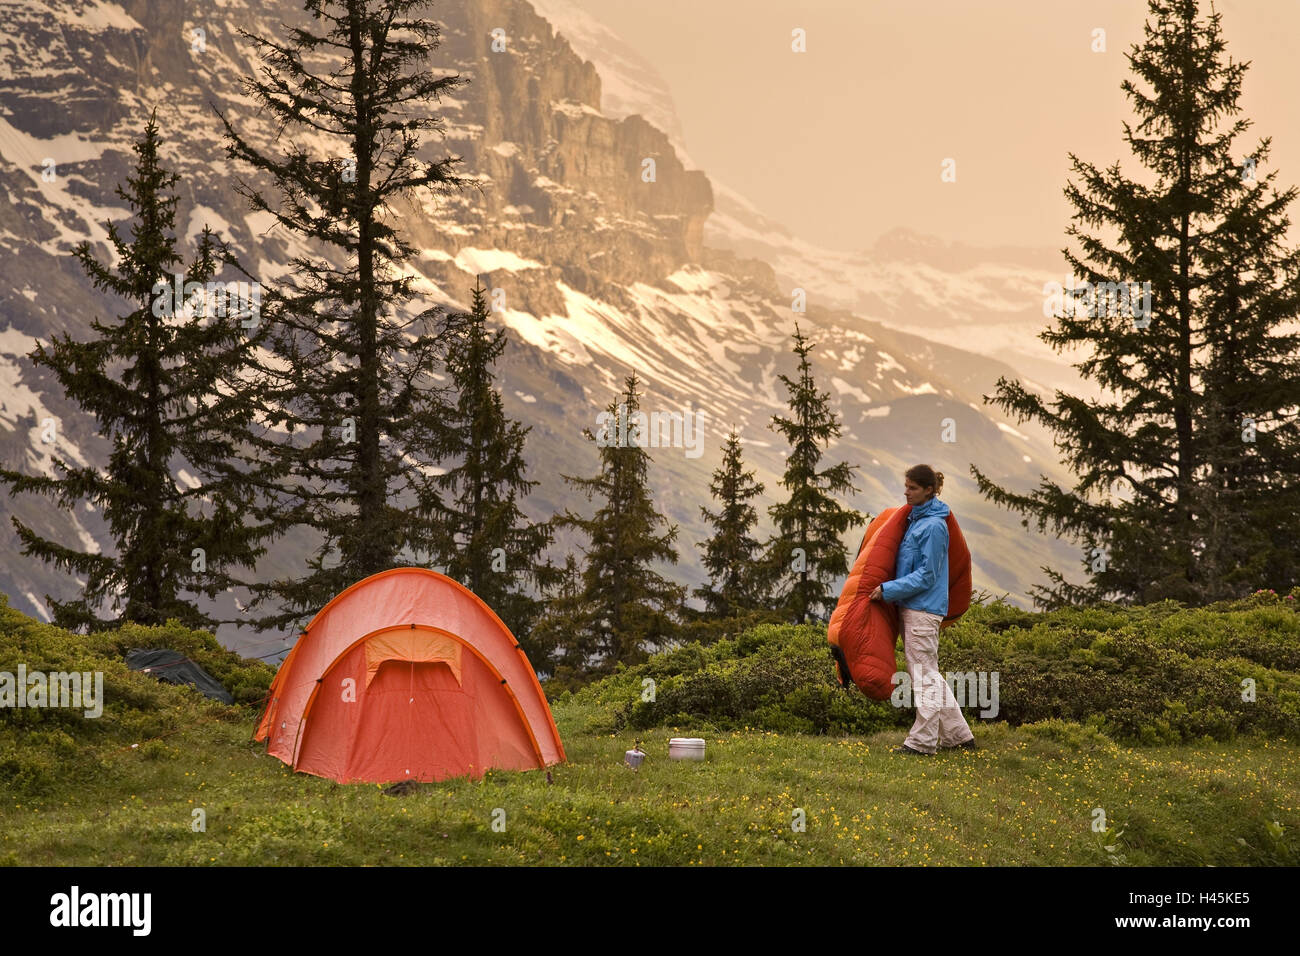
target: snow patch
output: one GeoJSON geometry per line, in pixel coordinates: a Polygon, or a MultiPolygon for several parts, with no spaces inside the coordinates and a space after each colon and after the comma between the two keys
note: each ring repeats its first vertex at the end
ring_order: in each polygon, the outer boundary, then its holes
{"type": "Polygon", "coordinates": [[[1029,440],[1028,436],[1022,433],[1007,423],[997,422],[997,427],[1002,431],[1013,435],[1026,441],[1029,440]]]}
{"type": "Polygon", "coordinates": [[[905,371],[905,368],[900,364],[888,353],[881,351],[877,353],[878,360],[884,360],[876,362],[878,373],[884,373],[892,370],[905,371]]]}
{"type": "Polygon", "coordinates": [[[564,100],[552,103],[552,112],[560,112],[572,117],[579,117],[584,115],[603,116],[600,112],[586,104],[581,103],[571,100],[564,100]]]}
{"type": "Polygon", "coordinates": [[[35,608],[37,613],[45,623],[49,623],[52,619],[46,610],[43,604],[30,589],[26,589],[23,593],[35,608]]]}
{"type": "Polygon", "coordinates": [[[722,280],[717,273],[702,269],[697,266],[686,266],[667,276],[667,279],[684,292],[693,293],[706,293],[716,286],[722,284],[722,280]]]}
{"type": "Polygon", "coordinates": [[[521,257],[514,253],[506,250],[486,250],[469,247],[459,250],[454,260],[456,265],[464,272],[475,275],[498,271],[515,272],[545,267],[543,263],[521,257]]]}
{"type": "Polygon", "coordinates": [[[100,31],[110,28],[128,31],[144,29],[139,22],[126,13],[124,9],[116,4],[102,0],[88,0],[82,9],[77,11],[61,9],[58,14],[59,21],[65,25],[73,25],[92,30],[100,31]]]}
{"type": "Polygon", "coordinates": [[[205,225],[209,227],[217,237],[229,240],[232,236],[231,226],[219,213],[208,207],[201,205],[196,205],[191,211],[185,235],[186,240],[192,243],[197,241],[202,232],[205,225]]]}
{"type": "Polygon", "coordinates": [[[106,143],[84,138],[74,133],[63,134],[49,139],[39,139],[16,128],[0,115],[0,158],[13,165],[30,180],[44,202],[50,207],[43,220],[57,231],[56,238],[42,244],[43,250],[57,255],[65,253],[87,239],[93,244],[107,243],[107,232],[102,224],[107,219],[126,219],[131,215],[128,209],[97,206],[68,189],[69,180],[64,168],[75,163],[101,159],[106,143]],[[46,159],[54,160],[54,180],[47,182],[41,177],[48,168],[46,159]],[[80,220],[80,226],[72,229],[65,221],[69,218],[80,220]]]}
{"type": "Polygon", "coordinates": [[[911,395],[932,394],[938,394],[937,390],[928,382],[923,383],[919,386],[913,387],[902,382],[897,379],[893,379],[893,384],[901,391],[911,395]]]}
{"type": "Polygon", "coordinates": [[[864,391],[838,377],[832,377],[831,381],[838,392],[842,395],[847,394],[866,404],[870,404],[872,400],[864,391]]]}

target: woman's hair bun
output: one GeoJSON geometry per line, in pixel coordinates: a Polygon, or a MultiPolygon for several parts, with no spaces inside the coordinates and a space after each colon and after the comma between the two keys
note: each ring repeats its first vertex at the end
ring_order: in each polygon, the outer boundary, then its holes
{"type": "Polygon", "coordinates": [[[908,469],[905,473],[905,477],[919,485],[923,488],[932,489],[932,493],[936,495],[942,491],[943,481],[943,474],[932,469],[929,465],[920,464],[908,469]]]}

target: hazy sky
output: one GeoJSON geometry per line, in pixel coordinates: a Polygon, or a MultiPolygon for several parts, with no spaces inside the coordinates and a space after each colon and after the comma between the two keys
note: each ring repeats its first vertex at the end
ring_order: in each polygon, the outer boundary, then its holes
{"type": "MultiPolygon", "coordinates": [[[[1069,173],[1068,150],[1102,167],[1119,160],[1126,174],[1138,168],[1122,138],[1122,121],[1134,117],[1119,83],[1131,74],[1126,53],[1140,39],[1148,5],[1142,0],[925,0],[573,0],[607,24],[658,68],[672,89],[692,159],[804,238],[835,248],[859,249],[897,225],[974,243],[1061,247],[1070,209],[1061,193],[1069,173]],[[807,53],[791,53],[791,30],[799,26],[807,32],[807,53]],[[957,182],[941,183],[940,164],[947,156],[956,160],[957,182]],[[1092,53],[1092,30],[1105,29],[1106,53],[1092,53]]],[[[1228,57],[1250,61],[1240,104],[1254,125],[1239,142],[1244,157],[1259,136],[1272,136],[1272,159],[1283,187],[1300,182],[1300,0],[1218,0],[1228,57]]]]}

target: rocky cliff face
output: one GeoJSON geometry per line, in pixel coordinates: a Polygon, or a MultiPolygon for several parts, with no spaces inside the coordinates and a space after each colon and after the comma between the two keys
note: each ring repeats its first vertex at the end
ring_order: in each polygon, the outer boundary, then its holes
{"type": "MultiPolygon", "coordinates": [[[[445,54],[449,69],[471,80],[447,106],[448,147],[465,156],[465,165],[485,183],[484,192],[457,210],[456,224],[468,232],[451,237],[432,226],[427,237],[432,246],[454,254],[456,247],[510,248],[526,258],[558,266],[573,287],[589,294],[637,281],[653,282],[684,264],[703,260],[703,226],[713,207],[711,186],[703,172],[686,170],[664,134],[637,115],[614,121],[600,112],[601,81],[590,61],[582,60],[524,0],[483,0],[446,7],[445,54]],[[642,178],[646,160],[654,161],[653,182],[642,178]],[[503,31],[504,50],[493,49],[495,30],[503,31]]],[[[555,307],[556,301],[541,301],[535,292],[521,303],[527,309],[555,307]]],[[[449,270],[435,266],[432,270],[440,279],[453,280],[449,270]]]]}
{"type": "MultiPolygon", "coordinates": [[[[482,187],[396,209],[426,301],[464,307],[476,274],[505,291],[508,306],[497,315],[512,339],[500,371],[507,412],[533,426],[528,452],[540,485],[527,504],[539,518],[565,506],[581,508],[559,475],[591,473],[596,455],[582,435],[633,369],[647,386],[646,408],[706,413],[706,443],[697,457],[672,448],[653,452],[657,499],[681,529],[679,578],[693,585],[703,582],[696,544],[707,535],[699,514],[722,439],[733,424],[747,439],[747,456],[774,497],[784,457],[766,423],[786,400],[776,375],[793,367],[787,344],[796,319],[816,338],[819,379],[836,397],[846,430],[829,458],[860,464],[862,494],[849,503],[871,513],[896,501],[899,471],[916,460],[931,460],[950,476],[951,499],[968,532],[997,543],[976,553],[977,584],[1020,594],[1038,566],[1072,559],[1060,546],[1006,531],[1007,520],[960,483],[967,461],[978,460],[996,476],[1029,483],[1055,462],[1050,446],[990,418],[979,399],[1007,366],[884,328],[839,307],[811,281],[807,312],[792,311],[790,280],[767,262],[704,246],[715,194],[704,172],[688,168],[667,134],[636,113],[617,118],[602,113],[602,77],[526,0],[461,0],[432,6],[444,38],[429,68],[470,81],[436,107],[447,128],[425,145],[425,159],[462,156],[459,172],[482,187]],[[958,445],[937,445],[942,420],[957,421],[958,445]],[[643,180],[644,160],[654,159],[654,181],[643,180]]],[[[48,473],[56,456],[75,465],[103,460],[107,450],[93,423],[66,402],[57,383],[26,360],[37,340],[59,331],[86,338],[92,317],[118,314],[121,305],[91,288],[67,252],[84,238],[106,255],[104,222],[126,218],[114,189],[132,166],[131,145],[156,107],[168,165],[181,175],[178,227],[184,253],[205,223],[233,241],[248,269],[273,284],[302,247],[249,212],[233,187],[242,175],[226,158],[212,105],[227,111],[242,130],[270,141],[275,132],[240,90],[254,63],[236,28],[271,37],[304,15],[298,0],[221,0],[215,5],[184,0],[47,0],[42,7],[0,2],[0,381],[0,458],[10,467],[48,473]],[[58,424],[55,443],[41,441],[42,421],[58,424]]],[[[0,586],[23,611],[41,614],[44,595],[69,596],[74,587],[63,575],[19,554],[6,515],[19,514],[45,535],[96,549],[108,542],[95,509],[63,511],[31,497],[10,500],[0,493],[0,586]]],[[[294,545],[270,556],[267,573],[281,573],[295,561],[294,545]]],[[[242,649],[262,640],[234,631],[221,636],[242,649]]],[[[338,145],[310,136],[301,143],[324,152],[338,145]]]]}

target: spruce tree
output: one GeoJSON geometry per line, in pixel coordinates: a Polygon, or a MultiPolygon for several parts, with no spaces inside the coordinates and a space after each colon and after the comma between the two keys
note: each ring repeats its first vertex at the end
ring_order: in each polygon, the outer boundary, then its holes
{"type": "Polygon", "coordinates": [[[227,266],[246,277],[226,245],[205,226],[191,264],[182,270],[175,234],[178,175],[161,165],[156,116],[151,116],[137,144],[135,169],[115,191],[133,213],[129,238],[116,223],[105,223],[116,265],[99,263],[89,242],[82,242],[73,253],[95,287],[126,303],[130,310],[116,319],[90,321],[93,338],[77,342],[67,332],[37,346],[30,360],[53,371],[69,399],[95,418],[112,447],[107,465],[74,467],[55,456],[56,477],[0,472],[13,491],[47,495],[69,511],[84,501],[99,509],[113,539],[113,553],[99,553],[49,540],[13,518],[24,552],[85,579],[80,598],[63,603],[46,597],[56,623],[68,629],[102,629],[123,621],[160,625],[172,617],[191,627],[213,628],[216,622],[196,607],[197,596],[212,598],[239,582],[232,576],[262,555],[270,526],[258,520],[254,480],[238,464],[255,425],[256,408],[244,389],[253,368],[253,353],[265,335],[252,286],[207,288],[227,266]],[[177,274],[182,284],[179,297],[174,294],[177,274]]]}
{"type": "Polygon", "coordinates": [[[841,535],[866,521],[860,512],[842,506],[836,497],[857,492],[851,481],[855,466],[840,462],[819,471],[824,447],[841,434],[839,419],[829,406],[830,393],[817,390],[809,357],[814,345],[806,340],[796,324],[793,350],[799,358],[798,379],[778,375],[788,392],[789,417],[774,415],[769,427],[781,433],[791,446],[780,484],[790,493],[787,500],[768,507],[777,531],[768,544],[766,569],[776,580],[776,606],[798,623],[805,623],[810,615],[828,616],[835,596],[831,590],[832,582],[848,573],[848,554],[841,535]]]}
{"type": "Polygon", "coordinates": [[[713,528],[713,535],[701,545],[703,565],[710,575],[709,585],[694,589],[696,596],[700,598],[711,616],[725,618],[738,612],[763,608],[768,602],[762,572],[762,544],[753,536],[758,513],[751,501],[763,493],[765,485],[755,480],[755,472],[744,467],[740,437],[733,428],[724,445],[722,464],[712,475],[710,493],[720,506],[716,513],[702,506],[701,515],[713,528]]]}
{"type": "Polygon", "coordinates": [[[246,182],[239,187],[249,203],[310,250],[292,258],[293,273],[267,296],[267,317],[274,331],[265,387],[273,424],[288,432],[276,451],[290,463],[292,474],[279,488],[283,526],[307,528],[318,543],[303,574],[264,583],[254,603],[276,600],[281,610],[259,619],[259,627],[275,627],[303,619],[353,582],[384,569],[431,559],[441,545],[440,508],[434,477],[445,397],[435,381],[441,361],[434,310],[414,310],[408,261],[413,251],[398,231],[400,205],[468,184],[452,173],[459,156],[431,163],[419,158],[424,134],[445,128],[430,104],[466,81],[458,75],[438,77],[429,70],[440,29],[420,14],[429,5],[419,0],[307,0],[312,22],[280,41],[241,32],[262,56],[262,67],[245,91],[280,124],[277,153],[250,143],[223,114],[228,154],[274,182],[274,200],[246,182]]]}
{"type": "Polygon", "coordinates": [[[635,372],[626,378],[626,391],[608,407],[599,433],[584,428],[584,435],[599,446],[600,472],[592,478],[562,477],[599,505],[591,519],[567,511],[557,524],[579,530],[587,539],[581,600],[587,619],[585,632],[573,635],[574,643],[587,655],[580,665],[590,672],[609,673],[618,663],[635,664],[670,640],[685,597],[685,587],[669,582],[654,568],[655,562],[677,563],[674,545],[678,531],[655,507],[648,488],[649,456],[643,445],[649,437],[646,417],[641,410],[635,372]]]}
{"type": "Polygon", "coordinates": [[[456,462],[435,480],[444,494],[438,512],[446,536],[440,547],[440,560],[449,575],[469,588],[497,612],[531,656],[529,633],[541,605],[533,593],[548,586],[556,572],[543,558],[553,536],[549,525],[528,522],[517,501],[538,483],[527,479],[523,449],[530,428],[505,417],[501,393],[494,383],[493,366],[505,348],[505,329],[489,332],[486,292],[476,281],[470,313],[456,313],[444,322],[442,336],[454,396],[432,450],[439,459],[456,462]]]}
{"type": "Polygon", "coordinates": [[[532,628],[526,650],[533,667],[546,675],[545,686],[548,696],[567,690],[577,690],[589,677],[589,662],[595,660],[599,653],[597,628],[593,625],[595,614],[592,604],[587,600],[581,567],[573,554],[567,554],[564,562],[546,582],[543,607],[532,628]]]}
{"type": "Polygon", "coordinates": [[[1032,418],[1050,430],[1078,482],[1069,490],[1045,478],[1029,494],[1007,490],[972,465],[981,492],[1037,524],[1081,543],[1088,584],[1070,584],[1059,571],[1043,568],[1052,584],[1035,588],[1035,602],[1044,607],[1099,600],[1206,602],[1267,587],[1280,590],[1297,584],[1300,547],[1300,337],[1284,326],[1300,315],[1300,254],[1282,247],[1295,188],[1277,193],[1274,172],[1261,176],[1269,139],[1242,156],[1233,143],[1250,126],[1237,105],[1246,64],[1225,61],[1219,14],[1200,20],[1195,0],[1152,0],[1143,39],[1129,57],[1141,86],[1128,78],[1121,84],[1141,122],[1124,126],[1124,139],[1146,172],[1141,182],[1124,177],[1118,164],[1102,170],[1069,154],[1080,185],[1070,182],[1065,193],[1076,210],[1067,234],[1079,240],[1082,252],[1062,251],[1076,274],[1088,284],[1064,297],[1054,326],[1040,336],[1058,350],[1085,346],[1089,356],[1074,367],[1103,388],[1101,400],[1090,401],[1058,391],[1050,402],[1016,381],[999,380],[993,402],[1022,421],[1032,418]],[[1149,289],[1149,305],[1134,306],[1139,289],[1149,289]]]}

